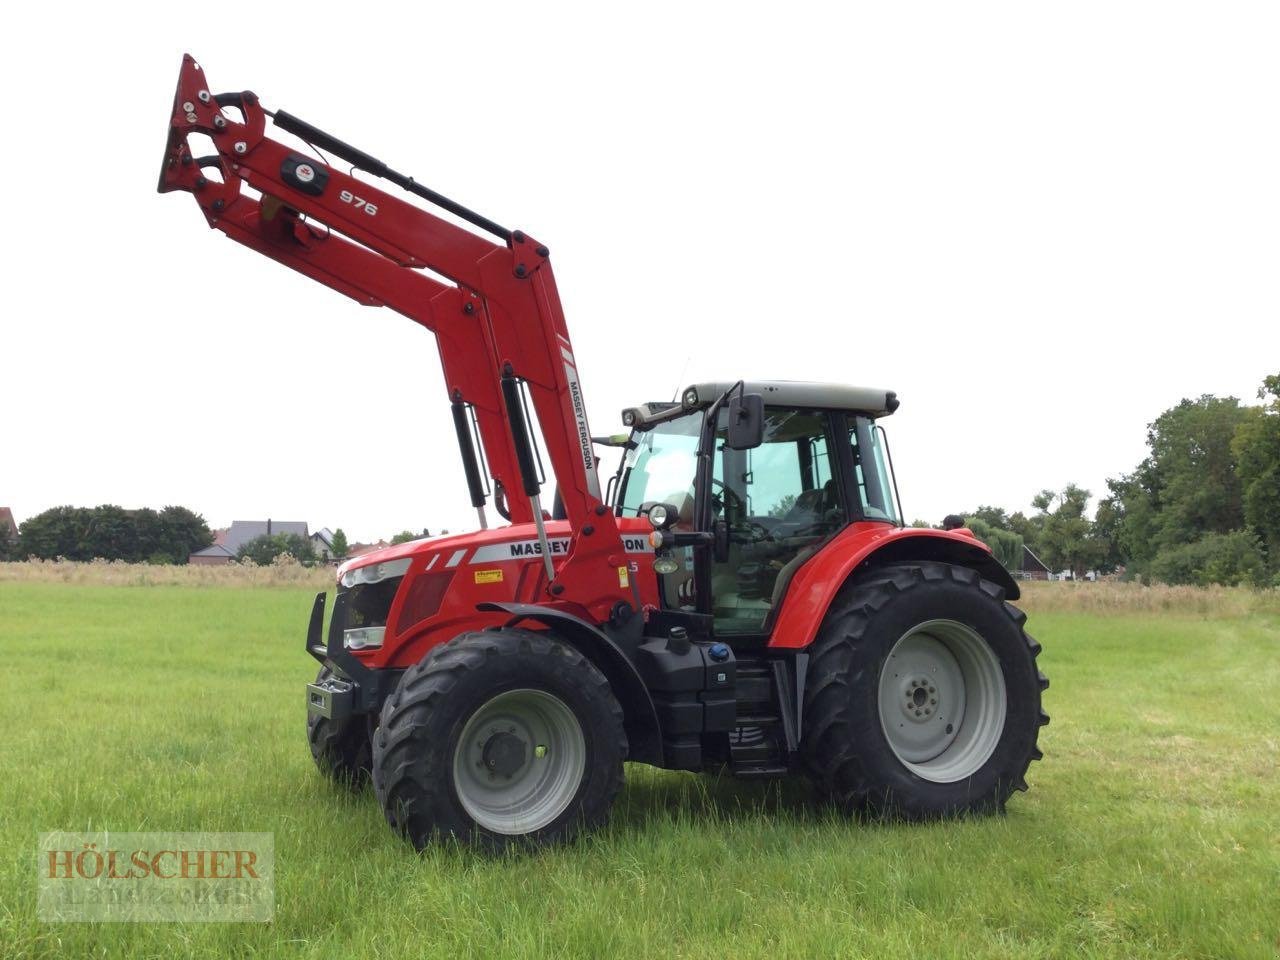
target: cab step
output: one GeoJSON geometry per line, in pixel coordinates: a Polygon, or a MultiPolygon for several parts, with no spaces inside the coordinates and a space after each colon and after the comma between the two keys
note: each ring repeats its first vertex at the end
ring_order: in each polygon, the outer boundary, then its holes
{"type": "Polygon", "coordinates": [[[791,772],[788,766],[779,764],[748,766],[739,766],[735,764],[731,768],[732,775],[741,779],[769,779],[787,776],[791,772]]]}

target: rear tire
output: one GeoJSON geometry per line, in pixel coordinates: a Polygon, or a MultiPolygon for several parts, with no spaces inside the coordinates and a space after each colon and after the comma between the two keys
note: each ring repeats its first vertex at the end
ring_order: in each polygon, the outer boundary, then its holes
{"type": "Polygon", "coordinates": [[[464,634],[435,649],[404,674],[394,694],[385,702],[375,737],[373,771],[375,787],[388,822],[420,849],[435,837],[447,837],[497,852],[513,845],[561,843],[605,822],[622,781],[627,747],[622,711],[605,677],[581,653],[547,633],[513,628],[464,634]]]}
{"type": "Polygon", "coordinates": [[[843,588],[829,610],[812,647],[805,694],[802,754],[810,775],[828,796],[847,809],[911,820],[1002,810],[1013,790],[1026,790],[1025,774],[1032,759],[1039,759],[1038,730],[1050,719],[1041,709],[1041,693],[1049,684],[1034,662],[1041,648],[1024,630],[1025,614],[1004,601],[1004,590],[970,569],[938,562],[885,567],[843,588]]]}
{"type": "MultiPolygon", "coordinates": [[[[335,721],[307,712],[307,735],[312,755],[319,770],[336,783],[354,789],[362,788],[369,781],[372,765],[372,747],[366,715],[355,715],[343,720],[335,721]]],[[[317,684],[333,675],[329,667],[321,667],[316,679],[317,684]]]]}

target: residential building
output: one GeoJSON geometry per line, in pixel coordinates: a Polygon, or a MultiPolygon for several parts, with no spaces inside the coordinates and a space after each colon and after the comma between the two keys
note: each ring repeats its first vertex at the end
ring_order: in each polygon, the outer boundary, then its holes
{"type": "Polygon", "coordinates": [[[298,535],[305,539],[311,539],[307,524],[302,522],[274,521],[269,519],[264,521],[234,521],[228,529],[215,531],[215,541],[213,545],[190,555],[189,562],[193,564],[215,565],[228,563],[235,559],[241,546],[263,535],[298,535]]]}

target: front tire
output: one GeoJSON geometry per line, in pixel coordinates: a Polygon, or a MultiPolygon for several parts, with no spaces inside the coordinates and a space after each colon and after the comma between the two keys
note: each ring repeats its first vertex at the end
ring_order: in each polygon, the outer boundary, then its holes
{"type": "Polygon", "coordinates": [[[562,843],[605,822],[622,781],[627,747],[622,712],[603,674],[578,651],[545,632],[510,629],[466,633],[437,648],[404,674],[397,688],[384,705],[374,744],[373,781],[388,822],[420,849],[434,837],[449,837],[496,851],[517,844],[562,843]]]}
{"type": "Polygon", "coordinates": [[[1049,718],[1041,709],[1041,693],[1049,683],[1035,665],[1040,646],[1024,631],[1025,614],[1004,601],[1004,590],[969,569],[939,562],[889,566],[845,587],[833,603],[812,647],[806,687],[803,755],[809,773],[827,795],[847,809],[912,820],[1002,810],[1013,790],[1026,790],[1025,774],[1031,761],[1040,758],[1036,737],[1049,718]]]}

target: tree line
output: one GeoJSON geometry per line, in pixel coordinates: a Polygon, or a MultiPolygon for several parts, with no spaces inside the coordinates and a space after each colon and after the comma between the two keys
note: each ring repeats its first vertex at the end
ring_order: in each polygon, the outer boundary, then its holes
{"type": "MultiPolygon", "coordinates": [[[[134,562],[186,564],[191,554],[211,545],[215,537],[202,516],[184,507],[168,506],[158,511],[149,508],[127,509],[111,504],[90,508],[66,506],[54,507],[30,518],[21,527],[20,534],[0,522],[0,561],[25,560],[29,558],[85,561],[100,559],[134,562]]],[[[312,541],[299,535],[268,534],[256,538],[238,547],[236,559],[267,565],[284,553],[307,565],[318,560],[312,541]]],[[[345,533],[340,527],[333,532],[331,551],[334,560],[345,559],[351,549],[345,533]]],[[[396,544],[431,535],[425,527],[420,533],[405,529],[389,541],[396,544]]]]}
{"type": "Polygon", "coordinates": [[[1147,456],[1131,471],[1107,480],[1108,494],[1099,500],[1093,519],[1086,515],[1092,492],[1071,483],[1061,490],[1043,490],[1033,498],[1031,515],[983,505],[963,515],[966,522],[1008,568],[1018,569],[1024,543],[1054,571],[1070,570],[1078,577],[1091,570],[1107,573],[1122,570],[1127,576],[1176,584],[1280,585],[1280,376],[1267,376],[1257,394],[1261,404],[1242,404],[1238,398],[1203,395],[1166,410],[1147,427],[1147,456]]]}
{"type": "Polygon", "coordinates": [[[149,508],[129,509],[114,505],[101,505],[93,508],[66,506],[54,507],[30,518],[20,527],[20,535],[0,527],[0,561],[31,558],[86,561],[98,558],[136,562],[185,564],[190,554],[213,544],[213,535],[201,514],[180,506],[167,506],[159,510],[149,508]]]}

